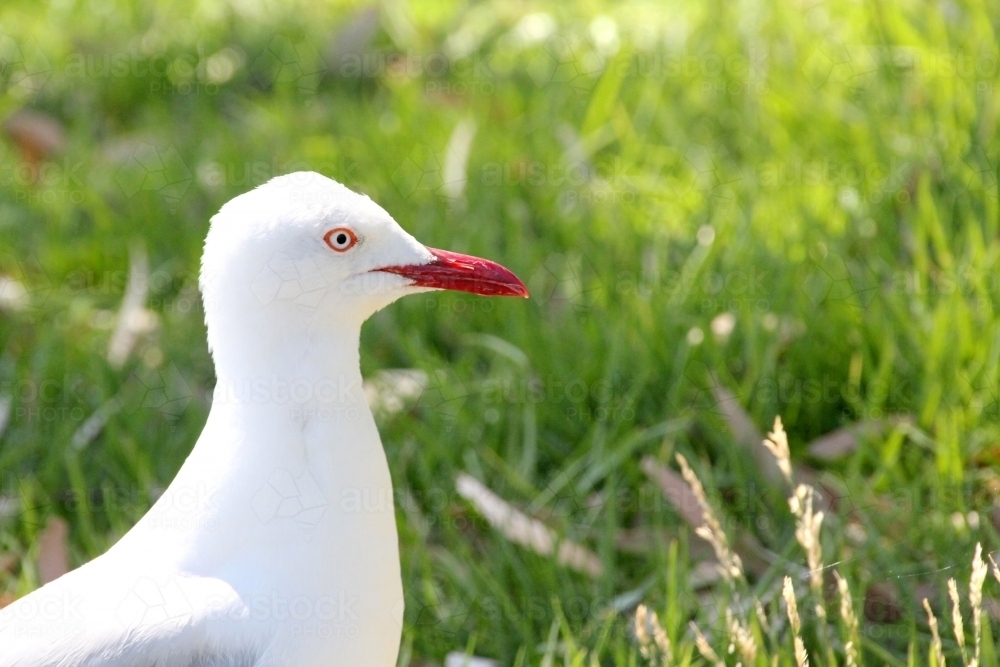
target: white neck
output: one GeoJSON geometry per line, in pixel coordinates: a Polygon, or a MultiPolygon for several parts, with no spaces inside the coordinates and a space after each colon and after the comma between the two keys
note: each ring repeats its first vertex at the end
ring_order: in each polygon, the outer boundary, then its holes
{"type": "Polygon", "coordinates": [[[341,334],[315,338],[306,333],[288,339],[268,350],[248,348],[246,362],[239,365],[218,364],[219,379],[209,420],[188,460],[157,504],[115,548],[141,553],[145,563],[165,571],[223,580],[241,600],[267,599],[278,591],[283,600],[338,600],[338,616],[318,626],[333,638],[291,639],[297,664],[325,664],[330,655],[342,656],[346,664],[394,665],[404,606],[391,478],[379,435],[364,397],[358,360],[358,329],[341,334]]]}
{"type": "Polygon", "coordinates": [[[216,353],[218,378],[209,419],[199,441],[170,487],[144,521],[195,520],[201,523],[180,542],[165,547],[183,560],[185,553],[216,554],[221,561],[233,557],[233,548],[243,551],[247,540],[272,541],[277,533],[287,538],[289,549],[299,545],[314,550],[358,518],[354,513],[364,514],[369,521],[373,512],[389,518],[394,528],[391,480],[383,448],[363,392],[358,349],[359,328],[316,336],[308,331],[243,347],[240,360],[216,353]],[[183,498],[195,499],[195,506],[179,501],[183,498]],[[217,548],[205,549],[205,543],[219,543],[217,548]]]}

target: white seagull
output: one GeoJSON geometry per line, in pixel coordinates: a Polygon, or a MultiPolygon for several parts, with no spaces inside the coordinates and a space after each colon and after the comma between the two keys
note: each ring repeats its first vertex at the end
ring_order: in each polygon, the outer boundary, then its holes
{"type": "Polygon", "coordinates": [[[527,290],[514,274],[494,262],[422,246],[376,203],[321,175],[302,172],[279,177],[227,203],[212,220],[203,255],[200,283],[217,379],[211,410],[202,434],[171,485],[136,526],[103,555],[0,610],[0,667],[394,667],[397,658],[404,604],[390,472],[376,426],[363,393],[359,362],[359,333],[365,319],[403,295],[447,288],[484,295],[527,297],[527,290]]]}

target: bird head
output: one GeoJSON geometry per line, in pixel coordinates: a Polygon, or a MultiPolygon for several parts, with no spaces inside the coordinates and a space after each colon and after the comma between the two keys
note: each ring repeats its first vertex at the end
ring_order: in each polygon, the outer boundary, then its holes
{"type": "Polygon", "coordinates": [[[228,202],[212,219],[204,250],[200,282],[205,304],[210,346],[217,352],[222,338],[266,337],[267,330],[277,337],[290,330],[317,332],[329,326],[357,327],[375,312],[404,295],[445,288],[488,296],[529,296],[526,287],[510,270],[488,260],[426,247],[401,228],[391,216],[374,201],[314,172],[300,172],[278,177],[228,202]]]}

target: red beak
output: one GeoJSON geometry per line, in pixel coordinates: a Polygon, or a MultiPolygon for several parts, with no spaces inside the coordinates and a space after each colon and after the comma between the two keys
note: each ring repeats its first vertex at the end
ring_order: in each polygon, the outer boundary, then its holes
{"type": "Polygon", "coordinates": [[[485,259],[437,249],[428,248],[435,259],[426,264],[385,267],[377,270],[402,276],[413,281],[413,285],[431,288],[461,291],[486,296],[518,296],[527,298],[529,294],[527,288],[511,271],[496,263],[485,259]]]}

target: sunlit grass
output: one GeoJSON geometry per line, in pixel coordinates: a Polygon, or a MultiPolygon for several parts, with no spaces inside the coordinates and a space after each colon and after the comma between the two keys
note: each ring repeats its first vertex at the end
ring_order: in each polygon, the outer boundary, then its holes
{"type": "Polygon", "coordinates": [[[834,598],[837,581],[809,579],[782,483],[769,480],[712,386],[730,389],[757,430],[782,414],[793,462],[812,465],[818,495],[826,499],[821,537],[807,560],[836,565],[852,593],[860,630],[817,636],[814,606],[800,608],[811,665],[847,658],[841,637],[857,636],[860,664],[922,660],[935,645],[921,601],[930,595],[944,655],[958,665],[946,580],[965,581],[975,543],[996,547],[993,510],[1000,495],[1000,376],[997,8],[976,0],[936,7],[837,0],[812,6],[776,0],[763,4],[552,4],[544,14],[498,1],[469,5],[386,2],[372,14],[344,6],[242,4],[238,11],[182,2],[169,9],[122,1],[104,15],[86,5],[13,3],[0,10],[0,116],[26,107],[55,118],[65,131],[60,148],[38,158],[9,137],[0,146],[0,274],[22,285],[28,297],[9,304],[10,287],[0,287],[0,395],[11,398],[11,420],[0,441],[0,493],[20,508],[0,522],[0,551],[18,556],[9,572],[0,566],[0,589],[19,595],[36,586],[37,534],[53,512],[71,521],[71,552],[76,564],[100,554],[137,520],[181,464],[205,421],[214,380],[196,288],[198,260],[209,217],[229,198],[287,170],[315,169],[371,196],[424,243],[496,258],[524,278],[534,297],[526,302],[480,300],[446,293],[414,297],[377,314],[363,331],[362,369],[413,368],[425,372],[428,384],[414,405],[379,418],[395,483],[408,600],[403,652],[417,665],[474,644],[476,653],[521,666],[564,657],[625,665],[640,658],[633,621],[636,604],[655,610],[676,663],[702,660],[687,622],[694,620],[729,665],[743,653],[725,653],[727,583],[705,581],[696,565],[711,552],[639,466],[644,456],[670,467],[679,453],[690,462],[730,539],[747,536],[771,558],[745,582],[773,626],[768,631],[748,605],[738,618],[768,655],[782,640],[781,665],[795,661],[781,590],[786,573],[802,592],[834,598]],[[601,575],[592,578],[514,544],[483,520],[454,487],[461,472],[478,479],[515,508],[598,555],[601,575]],[[147,250],[151,277],[147,305],[156,320],[120,369],[106,357],[137,240],[147,250]],[[807,443],[842,426],[884,419],[835,460],[809,458],[807,443]],[[71,444],[85,422],[117,397],[127,398],[85,447],[71,444]]]}

